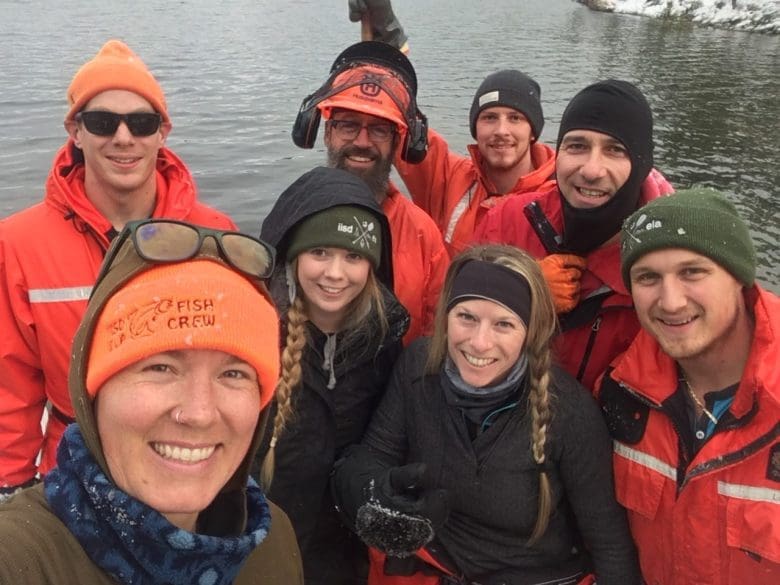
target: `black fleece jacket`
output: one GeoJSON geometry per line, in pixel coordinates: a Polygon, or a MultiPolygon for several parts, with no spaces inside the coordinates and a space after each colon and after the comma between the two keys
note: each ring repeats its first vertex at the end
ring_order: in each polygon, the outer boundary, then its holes
{"type": "Polygon", "coordinates": [[[424,375],[429,340],[421,339],[412,344],[399,359],[386,392],[361,443],[338,466],[333,489],[347,517],[354,518],[357,508],[365,501],[366,485],[380,470],[413,462],[425,462],[437,487],[449,490],[450,515],[430,546],[429,552],[444,551],[442,559],[454,564],[459,573],[478,582],[491,582],[497,574],[506,579],[530,571],[553,578],[560,577],[561,568],[588,569],[587,548],[600,585],[627,585],[640,583],[635,552],[623,510],[615,501],[611,461],[611,444],[603,418],[593,397],[569,375],[557,368],[553,370],[552,397],[553,419],[547,436],[545,465],[552,486],[553,510],[546,533],[530,547],[527,543],[537,516],[539,469],[531,453],[531,415],[527,408],[527,392],[521,383],[516,408],[499,413],[491,426],[471,441],[463,414],[447,404],[438,375],[424,375]]]}

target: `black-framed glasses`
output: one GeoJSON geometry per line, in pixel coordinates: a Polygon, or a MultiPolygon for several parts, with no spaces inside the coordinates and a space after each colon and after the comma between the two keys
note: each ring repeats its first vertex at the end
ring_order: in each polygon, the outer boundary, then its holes
{"type": "Polygon", "coordinates": [[[196,256],[201,249],[206,238],[210,237],[214,239],[221,257],[234,268],[252,277],[263,279],[270,277],[274,269],[275,249],[270,245],[257,238],[237,232],[212,229],[175,220],[153,218],[128,222],[123,230],[115,239],[104,260],[101,273],[97,280],[99,282],[109,270],[124,243],[130,238],[138,255],[147,262],[160,263],[169,263],[186,261],[196,256]]]}
{"type": "Polygon", "coordinates": [[[331,119],[329,123],[331,127],[342,139],[349,140],[353,140],[357,138],[363,128],[366,128],[369,139],[375,142],[386,142],[392,138],[396,131],[395,123],[382,123],[364,124],[360,122],[352,120],[343,120],[331,119]]]}
{"type": "Polygon", "coordinates": [[[121,122],[124,122],[133,136],[140,137],[150,136],[159,130],[163,117],[157,112],[141,112],[122,114],[99,110],[77,112],[75,120],[83,123],[89,133],[99,136],[114,136],[121,122]]]}

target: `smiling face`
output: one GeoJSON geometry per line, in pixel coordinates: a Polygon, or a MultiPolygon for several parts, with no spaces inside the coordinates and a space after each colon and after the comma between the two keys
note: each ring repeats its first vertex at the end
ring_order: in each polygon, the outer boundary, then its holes
{"type": "Polygon", "coordinates": [[[631,172],[631,162],[628,151],[620,141],[610,135],[594,131],[575,129],[566,133],[561,142],[556,159],[556,176],[559,188],[567,202],[574,208],[591,208],[598,207],[608,202],[627,181],[631,172]]]}
{"type": "Polygon", "coordinates": [[[309,249],[297,256],[297,278],[305,303],[308,317],[322,332],[329,333],[339,331],[348,311],[349,304],[360,295],[366,285],[371,267],[370,261],[354,252],[340,248],[326,247],[309,249]]]}
{"type": "Polygon", "coordinates": [[[324,140],[328,153],[329,166],[351,172],[360,177],[369,185],[376,196],[383,199],[386,191],[397,140],[397,134],[394,130],[388,139],[378,140],[369,137],[368,125],[391,125],[395,130],[395,124],[387,119],[351,110],[334,110],[331,121],[351,121],[363,126],[354,138],[345,137],[339,128],[333,126],[329,121],[326,125],[324,140]]]}
{"type": "Polygon", "coordinates": [[[109,470],[117,486],[132,496],[158,511],[177,527],[193,531],[199,513],[208,506],[231,477],[247,455],[259,417],[260,396],[258,378],[254,369],[243,360],[222,351],[191,349],[159,353],[132,364],[113,376],[99,388],[96,400],[96,415],[98,431],[109,470]]]}
{"type": "Polygon", "coordinates": [[[526,339],[526,328],[522,321],[514,312],[495,302],[482,299],[469,299],[456,304],[447,314],[447,351],[464,381],[475,387],[485,387],[502,381],[519,359],[526,339]]]}
{"type": "Polygon", "coordinates": [[[484,160],[487,170],[505,171],[521,166],[521,174],[525,174],[531,171],[533,167],[531,157],[531,142],[533,138],[532,128],[526,117],[520,112],[512,108],[501,106],[496,106],[483,109],[477,117],[476,126],[476,134],[477,146],[484,160]]]}
{"type": "Polygon", "coordinates": [[[654,251],[639,258],[630,269],[631,291],[638,317],[644,329],[654,337],[665,352],[676,360],[687,360],[727,355],[735,338],[734,333],[747,317],[742,293],[743,285],[724,269],[709,258],[687,249],[673,248],[654,251]]]}
{"type": "MultiPolygon", "coordinates": [[[[171,128],[170,124],[163,123],[158,131],[149,136],[133,136],[125,123],[121,123],[113,136],[100,136],[89,133],[82,122],[66,121],[66,127],[76,146],[83,151],[85,163],[85,188],[88,196],[93,197],[97,196],[110,197],[120,200],[125,197],[143,194],[154,197],[156,186],[155,170],[157,157],[171,128]]],[[[110,90],[98,94],[87,103],[83,111],[107,111],[117,113],[154,112],[152,105],[138,94],[124,90],[110,90]]]]}

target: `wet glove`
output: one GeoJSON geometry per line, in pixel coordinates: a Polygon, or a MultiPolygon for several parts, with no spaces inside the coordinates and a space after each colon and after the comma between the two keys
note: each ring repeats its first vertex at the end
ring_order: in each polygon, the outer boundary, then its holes
{"type": "Polygon", "coordinates": [[[391,45],[405,53],[409,51],[407,37],[393,11],[390,0],[349,0],[349,17],[352,22],[361,21],[365,16],[369,21],[373,40],[384,42],[391,45]]]}
{"type": "Polygon", "coordinates": [[[587,265],[586,260],[580,256],[569,254],[551,254],[538,261],[544,277],[552,294],[557,314],[569,312],[577,306],[580,296],[580,279],[587,265]]]}
{"type": "Polygon", "coordinates": [[[355,527],[358,536],[369,546],[376,548],[390,556],[401,557],[409,556],[432,540],[436,531],[445,521],[449,512],[447,490],[427,488],[426,466],[424,463],[414,463],[385,470],[368,484],[368,501],[358,509],[355,527]]]}

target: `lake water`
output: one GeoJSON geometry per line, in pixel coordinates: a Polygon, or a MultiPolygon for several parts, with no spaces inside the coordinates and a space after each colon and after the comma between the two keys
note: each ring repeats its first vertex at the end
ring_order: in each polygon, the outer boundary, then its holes
{"type": "MultiPolygon", "coordinates": [[[[204,200],[230,213],[242,228],[254,234],[277,195],[301,173],[325,160],[321,140],[311,152],[295,148],[289,134],[301,99],[320,85],[337,53],[359,39],[359,25],[348,21],[346,0],[184,0],[168,2],[106,0],[52,3],[42,0],[0,1],[0,217],[40,200],[53,153],[64,141],[65,90],[77,68],[109,38],[122,38],[145,60],[165,89],[174,126],[168,144],[191,166],[204,200]]],[[[678,187],[706,184],[728,192],[750,224],[760,257],[759,280],[780,292],[780,227],[778,205],[780,134],[780,37],[727,31],[631,16],[597,13],[569,0],[395,0],[394,8],[410,38],[411,54],[419,78],[419,105],[455,150],[464,151],[469,141],[468,108],[477,85],[487,73],[510,66],[525,71],[541,83],[546,122],[542,140],[554,144],[561,112],[570,98],[586,84],[612,76],[639,84],[654,109],[656,124],[656,165],[678,187]]]]}

